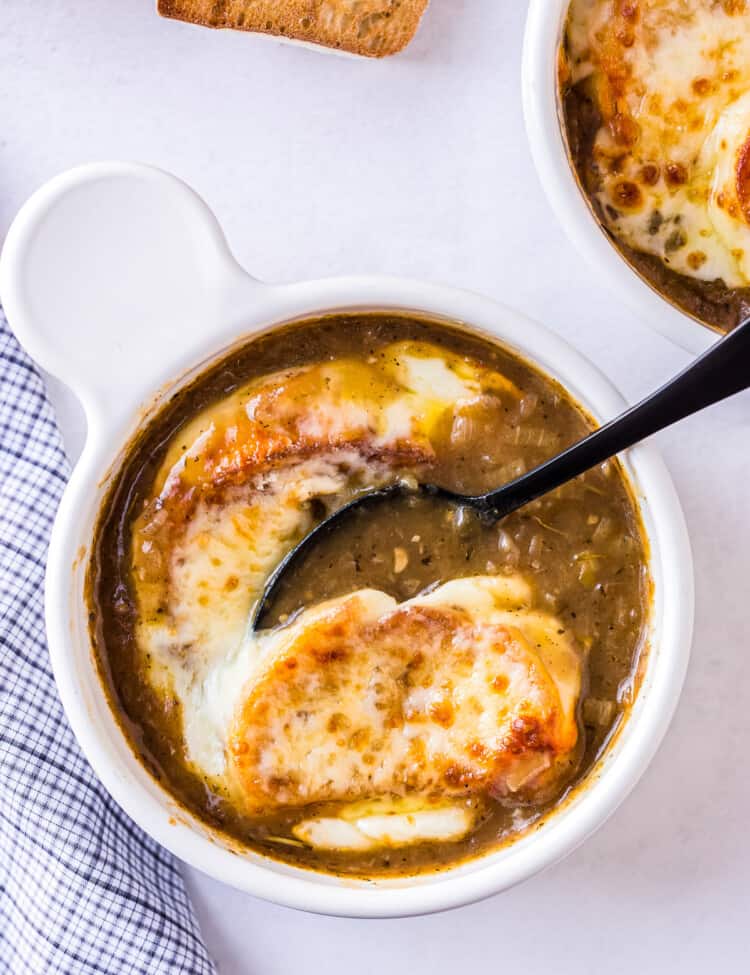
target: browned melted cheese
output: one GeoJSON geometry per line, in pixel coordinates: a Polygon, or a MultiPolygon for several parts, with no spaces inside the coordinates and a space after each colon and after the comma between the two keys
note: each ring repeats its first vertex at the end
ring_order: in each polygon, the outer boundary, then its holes
{"type": "Polygon", "coordinates": [[[386,595],[368,590],[333,602],[292,626],[250,687],[232,723],[229,736],[230,772],[243,805],[252,813],[266,813],[278,807],[386,796],[458,797],[537,797],[569,770],[578,739],[576,708],[580,689],[581,659],[575,647],[560,635],[557,621],[531,612],[523,605],[529,593],[519,581],[479,577],[446,584],[431,595],[397,606],[386,595]]]}
{"type": "MultiPolygon", "coordinates": [[[[142,610],[147,614],[168,610],[169,556],[179,546],[198,510],[230,508],[239,496],[247,503],[238,517],[250,517],[244,531],[257,530],[248,505],[292,488],[288,501],[303,509],[310,497],[375,487],[398,476],[414,476],[435,458],[429,436],[455,403],[470,402],[484,393],[517,396],[517,392],[505,378],[421,343],[399,343],[388,348],[376,361],[366,363],[351,359],[328,362],[271,375],[244,387],[188,424],[170,448],[157,478],[153,497],[134,524],[133,565],[139,583],[142,610]],[[418,373],[425,369],[426,381],[418,373]]],[[[304,510],[298,510],[301,530],[309,527],[304,510]]],[[[235,575],[230,572],[225,579],[230,588],[235,575]]]]}
{"type": "Polygon", "coordinates": [[[489,397],[518,399],[518,390],[500,374],[426,343],[394,343],[366,362],[350,358],[322,362],[256,379],[191,420],[175,437],[155,480],[152,496],[135,522],[132,539],[132,567],[139,613],[138,640],[150,681],[159,694],[180,701],[189,761],[202,772],[221,778],[224,767],[224,728],[236,690],[254,669],[257,653],[246,644],[247,620],[269,574],[298,539],[315,524],[311,503],[338,505],[360,492],[393,482],[412,480],[434,461],[432,438],[442,425],[452,423],[453,410],[489,397]],[[222,683],[227,670],[233,674],[231,688],[222,683]]]}
{"type": "Polygon", "coordinates": [[[561,78],[564,85],[587,82],[602,122],[593,145],[593,161],[599,186],[595,196],[602,219],[617,238],[635,250],[654,255],[673,271],[705,281],[721,280],[732,289],[750,286],[750,36],[747,0],[571,0],[561,78]]]}

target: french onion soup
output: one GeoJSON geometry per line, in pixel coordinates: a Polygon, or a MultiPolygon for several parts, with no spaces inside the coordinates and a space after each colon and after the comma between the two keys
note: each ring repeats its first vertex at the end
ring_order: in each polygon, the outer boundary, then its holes
{"type": "Polygon", "coordinates": [[[452,325],[408,316],[370,313],[304,321],[257,336],[173,396],[137,436],[115,476],[97,526],[87,585],[93,643],[112,705],[138,757],[180,804],[242,846],[306,868],[366,877],[435,871],[496,848],[536,824],[585,778],[622,720],[635,693],[648,621],[650,592],[645,543],[634,502],[620,464],[610,461],[492,526],[467,510],[408,493],[331,535],[297,568],[277,599],[274,626],[254,633],[248,622],[266,579],[287,551],[326,513],[373,487],[429,481],[458,492],[481,492],[502,484],[585,435],[592,423],[560,386],[498,344],[452,325]]]}
{"type": "Polygon", "coordinates": [[[601,224],[636,270],[659,292],[698,320],[726,332],[750,313],[750,4],[746,0],[571,0],[559,65],[563,112],[569,149],[581,184],[601,224]]]}

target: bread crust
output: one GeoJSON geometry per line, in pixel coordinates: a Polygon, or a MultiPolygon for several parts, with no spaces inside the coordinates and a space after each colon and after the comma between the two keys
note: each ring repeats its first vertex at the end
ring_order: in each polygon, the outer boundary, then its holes
{"type": "Polygon", "coordinates": [[[413,37],[430,0],[157,0],[158,11],[161,16],[215,28],[238,29],[269,34],[321,45],[369,57],[385,57],[401,51],[413,37]]]}

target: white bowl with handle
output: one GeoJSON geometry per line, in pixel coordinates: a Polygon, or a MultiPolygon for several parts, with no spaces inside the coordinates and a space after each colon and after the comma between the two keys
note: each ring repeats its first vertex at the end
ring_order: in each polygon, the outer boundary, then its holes
{"type": "Polygon", "coordinates": [[[88,631],[84,581],[97,512],[128,442],[145,417],[186,381],[236,344],[273,325],[320,313],[359,310],[410,310],[467,324],[494,336],[559,380],[596,419],[608,419],[623,409],[622,397],[593,365],[553,333],[508,308],[471,293],[403,279],[367,276],[270,286],[251,278],[234,260],[214,216],[200,198],[181,181],[161,171],[136,164],[104,163],[77,168],[49,182],[28,201],[10,229],[0,261],[0,292],[11,327],[34,360],[77,393],[87,416],[87,438],[60,505],[50,544],[46,582],[46,621],[52,665],[65,710],[84,753],[110,794],[143,829],[184,861],[224,882],[270,901],[319,913],[364,917],[410,916],[455,907],[507,889],[563,857],[606,820],[637,781],[657,749],[679,697],[689,653],[693,613],[692,561],[683,517],[670,477],[650,446],[635,447],[624,458],[648,536],[654,593],[648,660],[639,693],[625,726],[581,787],[538,828],[497,851],[439,874],[397,879],[352,880],[296,868],[249,851],[243,852],[182,808],[136,759],[112,712],[98,676],[88,631]]]}
{"type": "Polygon", "coordinates": [[[662,295],[637,272],[619,251],[596,217],[578,181],[567,147],[559,95],[558,75],[559,53],[570,0],[530,0],[525,32],[522,68],[522,86],[525,123],[532,156],[544,190],[551,206],[568,237],[592,270],[592,279],[609,290],[614,299],[628,306],[645,322],[683,348],[697,354],[707,349],[718,336],[712,328],[698,321],[662,295]]]}

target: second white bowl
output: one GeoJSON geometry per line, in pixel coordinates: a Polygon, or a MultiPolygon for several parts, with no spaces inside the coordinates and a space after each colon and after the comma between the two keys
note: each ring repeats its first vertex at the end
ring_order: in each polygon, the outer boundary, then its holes
{"type": "Polygon", "coordinates": [[[715,332],[680,310],[655,290],[627,261],[613,243],[596,218],[578,183],[567,149],[561,113],[557,72],[559,51],[570,0],[530,0],[525,33],[522,74],[523,101],[527,133],[534,162],[548,200],[568,237],[592,269],[592,275],[638,314],[641,319],[682,347],[696,354],[704,351],[717,337],[715,332]]]}

